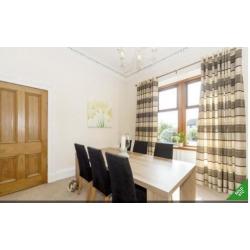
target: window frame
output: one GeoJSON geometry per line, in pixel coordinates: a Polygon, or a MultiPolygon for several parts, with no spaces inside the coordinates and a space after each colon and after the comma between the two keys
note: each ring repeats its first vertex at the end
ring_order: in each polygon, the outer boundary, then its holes
{"type": "MultiPolygon", "coordinates": [[[[179,101],[178,101],[179,99],[178,94],[179,96],[178,86],[175,82],[174,84],[169,84],[166,86],[162,87],[162,89],[158,91],[161,92],[159,91],[164,91],[172,89],[176,89],[176,108],[160,109],[160,102],[158,102],[158,113],[162,113],[174,111],[180,112],[178,111],[179,109],[179,101]]],[[[179,126],[178,119],[179,121],[179,115],[178,113],[177,124],[178,122],[178,128],[179,126]]],[[[159,140],[158,136],[157,135],[157,140],[159,140]]],[[[178,133],[178,129],[177,127],[177,131],[178,133]]]]}
{"type": "MultiPolygon", "coordinates": [[[[199,105],[192,105],[188,106],[188,84],[190,84],[196,82],[201,81],[201,75],[197,75],[192,77],[191,77],[178,81],[160,86],[159,88],[159,92],[173,88],[177,88],[177,108],[172,109],[174,108],[169,109],[159,110],[159,104],[158,107],[158,113],[161,112],[174,111],[178,111],[178,132],[184,132],[186,136],[186,110],[192,108],[199,108],[199,105]]],[[[188,145],[186,139],[183,147],[187,147],[192,149],[196,149],[197,146],[188,145]]]]}
{"type": "Polygon", "coordinates": [[[162,91],[170,90],[171,89],[175,89],[175,87],[177,91],[175,92],[177,93],[176,100],[176,108],[162,109],[160,109],[160,102],[158,102],[158,112],[162,112],[173,111],[178,111],[179,106],[177,105],[179,105],[178,98],[178,87],[175,83],[175,85],[167,86],[163,89],[159,90],[159,92],[162,91]]]}
{"type": "MultiPolygon", "coordinates": [[[[191,83],[199,82],[199,78],[195,79],[194,79],[190,81],[186,82],[186,109],[193,108],[199,108],[199,104],[195,105],[188,105],[188,85],[193,84],[191,83]]],[[[200,79],[201,81],[201,78],[200,79]]]]}

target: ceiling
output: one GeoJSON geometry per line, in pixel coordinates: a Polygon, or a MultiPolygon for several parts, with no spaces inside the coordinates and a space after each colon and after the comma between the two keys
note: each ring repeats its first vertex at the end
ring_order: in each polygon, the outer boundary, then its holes
{"type": "Polygon", "coordinates": [[[184,51],[187,48],[181,47],[159,47],[155,48],[147,47],[126,47],[121,48],[109,47],[72,47],[68,49],[70,49],[76,53],[77,53],[96,63],[101,65],[106,68],[124,77],[128,77],[140,71],[150,67],[158,63],[184,51]]]}

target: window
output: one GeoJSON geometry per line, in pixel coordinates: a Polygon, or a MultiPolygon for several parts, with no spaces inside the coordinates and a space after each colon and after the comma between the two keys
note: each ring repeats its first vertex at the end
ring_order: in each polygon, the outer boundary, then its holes
{"type": "Polygon", "coordinates": [[[197,146],[197,131],[198,111],[200,95],[200,91],[201,85],[200,76],[199,76],[177,82],[166,86],[160,87],[159,92],[159,102],[158,125],[158,140],[161,142],[169,142],[174,143],[178,142],[178,133],[183,132],[185,135],[185,146],[197,146]]]}
{"type": "Polygon", "coordinates": [[[193,106],[197,106],[199,105],[200,95],[200,91],[201,83],[200,81],[196,81],[194,82],[188,83],[187,86],[187,107],[193,106]]]}
{"type": "Polygon", "coordinates": [[[177,88],[172,88],[160,92],[159,95],[159,110],[175,109],[177,108],[177,88]]]}
{"type": "Polygon", "coordinates": [[[178,131],[178,111],[166,111],[164,112],[159,112],[158,117],[159,127],[158,131],[159,139],[160,142],[174,142],[174,139],[178,131]]]}
{"type": "Polygon", "coordinates": [[[197,144],[197,130],[198,112],[198,108],[191,108],[186,110],[186,144],[192,146],[196,146],[197,144]]]}
{"type": "Polygon", "coordinates": [[[159,92],[159,103],[158,124],[158,140],[161,142],[174,142],[174,140],[177,134],[178,130],[178,112],[177,91],[177,87],[173,87],[159,92]]]}
{"type": "Polygon", "coordinates": [[[186,144],[190,146],[196,146],[197,144],[197,129],[198,115],[199,107],[200,93],[201,83],[200,81],[196,81],[187,84],[187,97],[186,116],[186,144]]]}

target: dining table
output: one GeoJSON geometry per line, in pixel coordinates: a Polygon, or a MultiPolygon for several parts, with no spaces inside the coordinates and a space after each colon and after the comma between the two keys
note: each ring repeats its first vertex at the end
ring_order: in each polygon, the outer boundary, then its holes
{"type": "Polygon", "coordinates": [[[196,197],[195,164],[188,162],[172,159],[167,159],[146,154],[137,153],[128,151],[129,152],[123,152],[118,148],[103,148],[102,150],[104,157],[106,152],[124,157],[128,157],[131,168],[133,174],[134,182],[142,187],[146,189],[147,197],[147,202],[173,202],[172,196],[175,191],[179,188],[180,195],[179,201],[182,202],[188,201],[189,202],[194,202],[196,197]]]}

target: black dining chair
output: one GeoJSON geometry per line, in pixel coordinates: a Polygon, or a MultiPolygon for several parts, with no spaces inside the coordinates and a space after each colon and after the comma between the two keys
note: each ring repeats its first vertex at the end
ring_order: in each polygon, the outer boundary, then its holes
{"type": "Polygon", "coordinates": [[[141,141],[135,140],[133,150],[133,152],[135,152],[143,154],[147,154],[148,142],[144,141],[141,141]]]}
{"type": "Polygon", "coordinates": [[[88,146],[88,150],[92,171],[93,179],[93,183],[92,194],[91,196],[92,200],[95,200],[96,194],[96,189],[100,191],[104,196],[104,200],[107,201],[110,199],[111,189],[110,182],[110,178],[108,169],[106,167],[102,152],[101,150],[95,148],[89,147],[88,146]]]}
{"type": "Polygon", "coordinates": [[[75,143],[74,146],[75,146],[76,154],[76,167],[79,171],[79,177],[82,177],[78,179],[79,186],[78,189],[78,194],[79,194],[83,186],[82,178],[83,179],[84,179],[88,186],[87,189],[87,200],[89,199],[90,191],[92,184],[92,171],[90,165],[90,164],[86,150],[84,145],[79,144],[75,143]]]}
{"type": "Polygon", "coordinates": [[[110,176],[111,183],[112,197],[112,202],[146,202],[146,189],[138,185],[135,185],[133,178],[133,176],[128,158],[108,153],[106,153],[106,157],[108,164],[110,176]]]}
{"type": "Polygon", "coordinates": [[[163,143],[156,143],[155,145],[154,156],[170,159],[173,159],[173,144],[163,143]]]}

